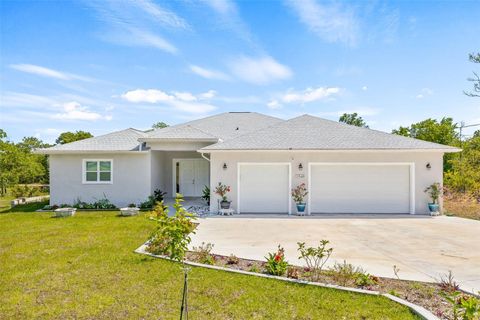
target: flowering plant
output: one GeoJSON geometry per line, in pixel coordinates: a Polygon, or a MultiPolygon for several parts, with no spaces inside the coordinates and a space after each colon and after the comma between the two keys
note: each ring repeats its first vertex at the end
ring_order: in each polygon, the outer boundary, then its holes
{"type": "Polygon", "coordinates": [[[304,203],[304,200],[308,193],[305,183],[303,183],[299,185],[291,191],[292,197],[293,199],[297,204],[304,203]]]}
{"type": "Polygon", "coordinates": [[[230,193],[230,186],[225,185],[220,182],[219,183],[215,190],[215,194],[219,195],[222,199],[222,201],[228,201],[226,196],[229,191],[230,193]]]}
{"type": "Polygon", "coordinates": [[[280,276],[284,275],[288,267],[288,263],[285,259],[284,250],[279,244],[277,252],[273,253],[268,253],[268,257],[265,257],[267,261],[266,268],[267,273],[273,275],[280,276]]]}

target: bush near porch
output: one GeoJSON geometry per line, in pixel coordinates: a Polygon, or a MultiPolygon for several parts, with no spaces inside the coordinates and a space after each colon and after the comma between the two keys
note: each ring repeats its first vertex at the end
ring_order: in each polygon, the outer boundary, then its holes
{"type": "MultiPolygon", "coordinates": [[[[117,217],[118,212],[80,212],[73,218],[52,219],[50,213],[17,212],[0,214],[0,301],[0,316],[7,318],[65,318],[178,319],[183,276],[179,264],[147,257],[133,253],[134,249],[148,237],[154,227],[143,215],[125,218],[117,217]]],[[[189,305],[191,319],[292,319],[328,319],[337,318],[360,319],[417,319],[408,309],[385,298],[293,284],[193,267],[190,277],[189,305]]]]}

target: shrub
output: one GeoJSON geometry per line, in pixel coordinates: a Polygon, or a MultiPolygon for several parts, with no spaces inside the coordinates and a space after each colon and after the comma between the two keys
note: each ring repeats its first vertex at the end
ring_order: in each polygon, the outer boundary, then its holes
{"type": "Polygon", "coordinates": [[[279,245],[278,246],[278,250],[274,253],[268,253],[268,257],[265,257],[267,261],[266,266],[266,272],[269,274],[273,275],[280,276],[284,275],[286,271],[288,266],[288,262],[285,259],[284,253],[284,249],[279,245]]]}
{"type": "Polygon", "coordinates": [[[181,195],[177,194],[175,201],[174,207],[176,211],[174,216],[168,217],[169,208],[164,205],[163,201],[156,205],[150,215],[150,219],[156,222],[157,226],[152,234],[151,239],[146,250],[154,254],[160,254],[169,256],[172,260],[180,261],[184,259],[188,246],[191,241],[190,233],[194,233],[195,226],[194,221],[195,217],[191,213],[187,212],[181,204],[183,200],[181,195]]]}
{"type": "Polygon", "coordinates": [[[137,207],[135,203],[130,203],[130,205],[129,203],[127,207],[130,208],[136,208],[137,207]]]}
{"type": "Polygon", "coordinates": [[[93,203],[94,208],[97,209],[116,209],[116,206],[109,201],[104,194],[102,199],[100,199],[93,203]]]}
{"type": "Polygon", "coordinates": [[[333,248],[327,248],[329,241],[327,240],[321,240],[319,245],[316,247],[306,247],[305,243],[298,242],[298,250],[300,254],[299,259],[303,259],[306,263],[307,267],[310,271],[311,280],[316,281],[318,280],[323,267],[333,252],[333,248]]]}
{"type": "Polygon", "coordinates": [[[211,192],[209,187],[205,185],[202,191],[202,195],[201,198],[208,204],[206,205],[210,205],[210,196],[211,192]]]}
{"type": "Polygon", "coordinates": [[[454,279],[454,278],[453,274],[451,270],[446,274],[441,276],[440,280],[438,284],[440,288],[443,292],[449,293],[453,293],[457,291],[459,291],[459,285],[454,279]]]}
{"type": "Polygon", "coordinates": [[[41,190],[39,187],[33,186],[31,187],[27,185],[15,185],[11,190],[12,195],[16,198],[37,196],[41,194],[41,190]]]}
{"type": "Polygon", "coordinates": [[[232,254],[227,258],[227,262],[225,262],[229,265],[232,265],[240,263],[239,262],[239,258],[232,254]]]}
{"type": "Polygon", "coordinates": [[[143,209],[150,209],[154,207],[156,202],[155,197],[151,195],[151,196],[148,197],[147,200],[146,200],[140,204],[140,208],[143,209]]]}
{"type": "Polygon", "coordinates": [[[356,277],[355,284],[360,287],[365,287],[374,285],[378,283],[378,278],[367,273],[358,273],[356,277]]]}
{"type": "Polygon", "coordinates": [[[156,189],[155,191],[154,189],[154,195],[153,195],[156,202],[160,202],[164,201],[164,196],[168,193],[166,192],[165,192],[160,189],[156,189]]]}
{"type": "Polygon", "coordinates": [[[335,281],[343,286],[346,286],[351,283],[354,283],[357,278],[358,274],[366,273],[361,267],[356,267],[352,264],[348,263],[344,259],[343,263],[335,263],[333,267],[331,268],[332,276],[335,281]]]}
{"type": "Polygon", "coordinates": [[[206,243],[202,242],[202,244],[198,247],[193,247],[194,257],[195,260],[200,263],[211,265],[213,265],[215,261],[214,257],[211,254],[211,250],[213,249],[214,245],[210,243],[206,243]]]}
{"type": "Polygon", "coordinates": [[[260,270],[259,266],[255,263],[254,264],[253,263],[249,269],[250,272],[259,273],[260,271],[260,270]]]}
{"type": "Polygon", "coordinates": [[[455,320],[459,319],[466,320],[476,320],[480,318],[480,299],[473,296],[466,295],[457,291],[449,295],[445,295],[445,298],[451,303],[452,307],[453,319],[455,320]]]}

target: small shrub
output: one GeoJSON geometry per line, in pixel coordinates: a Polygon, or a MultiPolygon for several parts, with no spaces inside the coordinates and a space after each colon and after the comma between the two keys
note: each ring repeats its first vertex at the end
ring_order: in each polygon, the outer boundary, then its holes
{"type": "Polygon", "coordinates": [[[278,249],[276,252],[272,253],[268,253],[268,257],[265,257],[267,261],[266,266],[266,271],[267,273],[272,275],[281,276],[285,274],[288,266],[288,262],[285,259],[284,253],[284,249],[279,245],[278,244],[278,249]]]}
{"type": "Polygon", "coordinates": [[[343,286],[347,286],[349,284],[354,283],[357,278],[358,274],[366,273],[361,267],[356,267],[352,264],[348,263],[344,259],[343,263],[337,263],[331,268],[333,280],[343,286]]]}
{"type": "Polygon", "coordinates": [[[136,208],[136,204],[134,203],[130,203],[129,205],[128,203],[128,208],[136,208]]]}
{"type": "Polygon", "coordinates": [[[298,269],[292,266],[289,266],[287,270],[287,277],[290,278],[295,279],[299,279],[299,274],[298,269]]]}
{"type": "Polygon", "coordinates": [[[37,196],[41,194],[41,188],[35,186],[21,185],[15,185],[11,190],[11,194],[16,198],[28,197],[32,197],[37,196]]]}
{"type": "Polygon", "coordinates": [[[249,269],[249,272],[259,273],[260,271],[260,270],[259,266],[255,263],[254,264],[253,263],[249,269]]]}
{"type": "Polygon", "coordinates": [[[300,254],[299,259],[303,259],[306,263],[311,273],[311,280],[314,281],[318,280],[323,267],[333,252],[333,248],[327,248],[329,241],[327,240],[321,240],[319,245],[316,247],[306,247],[304,242],[302,243],[298,242],[298,250],[300,254]]]}
{"type": "Polygon", "coordinates": [[[227,262],[225,262],[229,265],[235,265],[239,263],[239,258],[232,254],[227,258],[227,262]]]}
{"type": "Polygon", "coordinates": [[[378,278],[367,273],[358,273],[354,284],[360,287],[366,287],[374,285],[378,283],[378,278]]]}
{"type": "Polygon", "coordinates": [[[100,199],[93,203],[94,208],[97,209],[116,209],[116,206],[109,201],[104,194],[102,199],[100,199]]]}
{"type": "Polygon", "coordinates": [[[195,225],[193,222],[196,218],[191,213],[187,212],[181,204],[183,200],[182,195],[178,194],[177,195],[174,206],[175,210],[175,215],[170,217],[168,216],[169,208],[162,202],[158,203],[150,215],[150,219],[156,222],[157,226],[152,234],[151,239],[146,250],[154,254],[160,254],[169,256],[173,260],[179,261],[183,260],[189,244],[191,241],[190,233],[194,233],[195,225]]]}
{"type": "Polygon", "coordinates": [[[150,209],[154,207],[156,203],[155,197],[151,195],[151,196],[148,197],[147,200],[146,200],[140,204],[140,208],[143,209],[150,209]]]}
{"type": "Polygon", "coordinates": [[[203,243],[198,247],[193,247],[194,258],[198,263],[213,265],[215,261],[213,256],[211,254],[211,250],[213,249],[214,245],[210,243],[201,242],[203,243]]]}
{"type": "Polygon", "coordinates": [[[160,202],[164,201],[164,196],[168,193],[166,192],[165,192],[160,189],[156,189],[155,191],[154,189],[154,195],[153,195],[155,199],[156,202],[160,202]]]}
{"type": "Polygon", "coordinates": [[[456,291],[449,295],[444,295],[447,300],[451,303],[452,307],[453,319],[456,320],[478,320],[480,317],[480,299],[473,296],[462,294],[458,291],[456,291]]]}
{"type": "Polygon", "coordinates": [[[210,189],[207,185],[205,185],[202,191],[202,194],[201,198],[208,204],[206,205],[210,205],[211,190],[210,189]]]}
{"type": "Polygon", "coordinates": [[[459,285],[454,279],[454,278],[453,274],[451,270],[446,274],[441,276],[440,280],[438,284],[441,290],[446,293],[453,293],[457,291],[459,291],[459,285]]]}

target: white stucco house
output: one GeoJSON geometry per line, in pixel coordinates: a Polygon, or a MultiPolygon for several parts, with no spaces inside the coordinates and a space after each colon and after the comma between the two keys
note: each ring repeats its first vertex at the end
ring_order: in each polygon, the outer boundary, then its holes
{"type": "MultiPolygon", "coordinates": [[[[253,112],[228,112],[165,128],[144,132],[132,128],[92,138],[36,151],[50,156],[50,204],[72,203],[78,198],[89,203],[105,196],[118,207],[143,201],[158,187],[170,196],[178,192],[187,197],[199,197],[206,184],[213,190],[219,181],[232,187],[228,197],[232,202],[232,208],[239,213],[295,213],[295,207],[289,190],[303,182],[308,186],[307,212],[312,213],[383,213],[428,214],[428,196],[423,192],[426,187],[443,179],[442,161],[444,153],[460,151],[456,148],[348,125],[307,115],[285,120],[253,112]]],[[[211,210],[217,210],[216,196],[212,193],[211,210]]]]}

